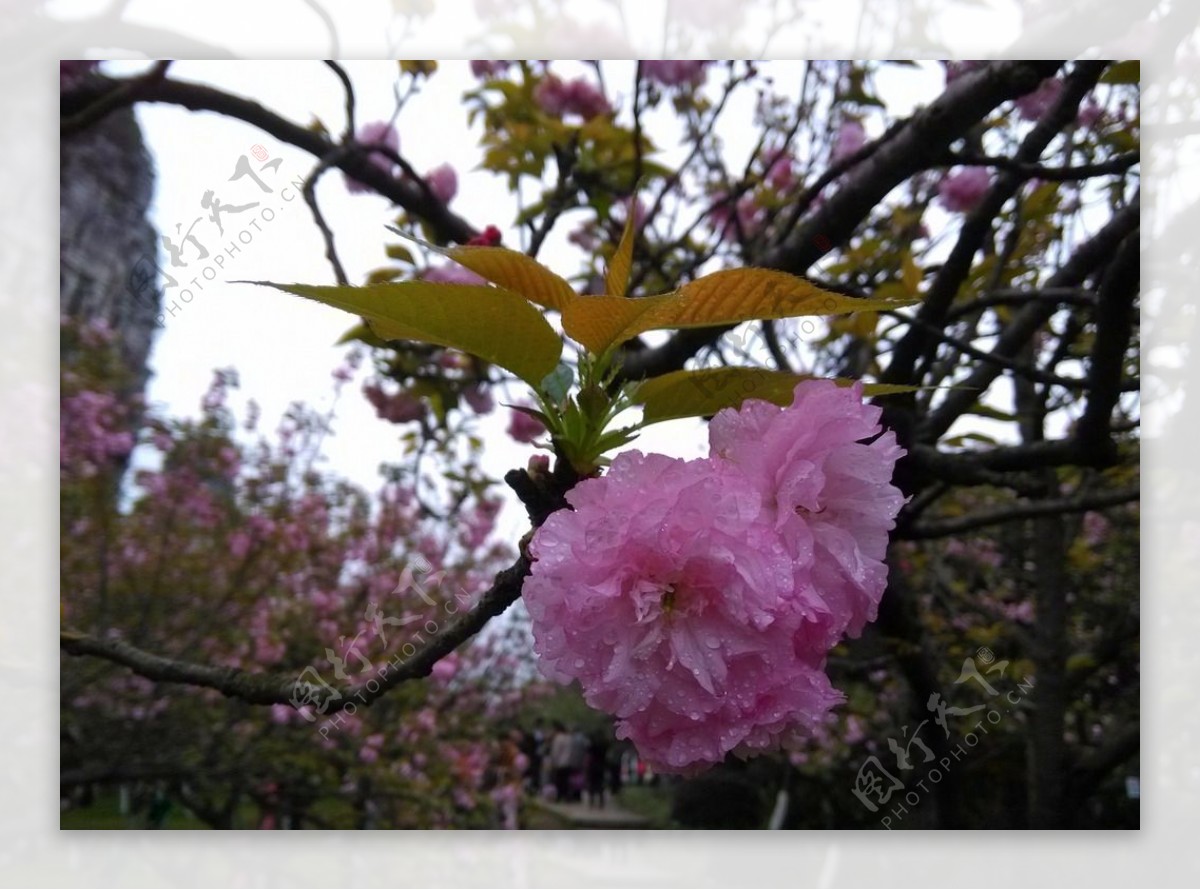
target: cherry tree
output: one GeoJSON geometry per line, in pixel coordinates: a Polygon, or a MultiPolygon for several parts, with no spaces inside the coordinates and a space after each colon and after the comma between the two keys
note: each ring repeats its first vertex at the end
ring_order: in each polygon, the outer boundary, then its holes
{"type": "MultiPolygon", "coordinates": [[[[531,617],[531,651],[549,679],[574,683],[659,770],[696,774],[760,756],[787,767],[780,792],[833,774],[860,753],[839,793],[864,822],[904,828],[916,784],[927,791],[927,825],[968,826],[967,787],[989,761],[960,756],[994,695],[1012,706],[996,750],[1025,791],[1000,822],[1050,828],[1115,819],[1094,794],[1137,751],[1136,574],[1095,570],[1135,541],[1138,489],[1138,69],[1133,61],[952,62],[937,66],[938,83],[908,115],[889,111],[885,86],[913,63],[807,62],[785,83],[767,63],[645,60],[636,64],[472,61],[475,82],[458,110],[479,135],[481,168],[503,181],[515,200],[486,220],[467,220],[451,210],[459,176],[445,165],[420,174],[404,156],[407,100],[441,71],[434,61],[399,62],[392,119],[359,124],[353,81],[337,63],[325,65],[346,91],[343,127],[303,126],[245,97],[173,77],[166,62],[129,78],[90,75],[63,93],[64,140],[128,103],[168,103],[240,119],[314,157],[304,194],[326,247],[332,283],[277,281],[273,286],[347,311],[346,341],[369,352],[375,376],[363,391],[384,421],[410,426],[412,450],[452,461],[499,384],[525,389],[509,431],[551,452],[504,477],[528,511],[530,530],[504,569],[479,535],[427,553],[416,536],[405,555],[472,574],[483,592],[368,682],[299,680],[271,647],[287,625],[286,651],[332,649],[334,627],[308,626],[322,595],[370,562],[360,585],[396,584],[361,538],[322,550],[311,529],[357,530],[347,501],[295,491],[292,521],[262,532],[228,519],[225,573],[254,553],[264,580],[310,592],[305,612],[235,584],[245,640],[232,648],[139,646],[131,627],[155,628],[154,642],[230,618],[145,608],[140,616],[105,611],[106,578],[64,586],[63,653],[122,666],[121,682],[183,684],[302,723],[313,711],[376,720],[520,599],[531,617]],[[391,201],[388,266],[351,274],[312,185],[336,169],[351,190],[376,192],[391,201]],[[643,427],[680,418],[710,418],[708,457],[685,461],[635,450],[643,427]],[[749,96],[755,144],[744,159],[726,150],[730,114],[749,96]],[[539,262],[547,243],[566,233],[574,266],[539,262]],[[85,619],[72,604],[87,588],[97,599],[85,619]]],[[[187,436],[189,450],[158,493],[202,525],[225,490],[270,493],[214,440],[209,447],[187,436]]],[[[487,527],[487,497],[469,471],[445,474],[428,488],[487,527]]],[[[169,565],[182,589],[212,575],[186,553],[169,565]]],[[[85,397],[71,408],[99,434],[105,406],[85,397]]],[[[97,434],[92,455],[121,453],[131,442],[97,434]]],[[[104,532],[84,526],[66,533],[103,550],[104,532]]]]}

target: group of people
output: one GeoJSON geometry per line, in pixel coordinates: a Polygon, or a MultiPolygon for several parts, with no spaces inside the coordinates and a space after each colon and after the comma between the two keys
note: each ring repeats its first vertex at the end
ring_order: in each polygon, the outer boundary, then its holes
{"type": "Polygon", "coordinates": [[[627,784],[653,783],[657,778],[631,745],[614,740],[609,730],[597,730],[590,733],[556,722],[547,730],[541,723],[531,731],[523,731],[520,746],[526,759],[525,782],[527,792],[563,803],[585,802],[590,807],[601,808],[627,784]]]}
{"type": "Polygon", "coordinates": [[[621,786],[621,754],[605,732],[585,733],[581,730],[556,722],[548,733],[540,727],[525,735],[523,749],[528,761],[526,780],[528,790],[535,794],[541,793],[559,802],[585,802],[591,807],[602,808],[609,794],[615,795],[621,786]]]}

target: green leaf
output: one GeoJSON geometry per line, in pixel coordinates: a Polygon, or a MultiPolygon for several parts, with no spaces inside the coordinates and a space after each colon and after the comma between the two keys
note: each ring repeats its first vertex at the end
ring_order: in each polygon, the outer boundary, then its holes
{"type": "Polygon", "coordinates": [[[859,299],[824,290],[802,278],[774,270],[748,268],[715,272],[689,283],[669,294],[635,299],[613,296],[587,296],[574,298],[563,311],[563,327],[567,334],[597,355],[647,330],[730,325],[753,319],[771,319],[813,315],[832,315],[900,308],[918,300],[859,299]]]}
{"type": "Polygon", "coordinates": [[[1140,83],[1140,60],[1123,60],[1115,63],[1107,69],[1100,78],[1101,83],[1116,85],[1136,85],[1140,83]]]}
{"type": "Polygon", "coordinates": [[[422,341],[458,349],[502,366],[535,387],[557,366],[561,353],[561,339],[538,311],[519,295],[502,288],[411,281],[359,287],[339,286],[282,285],[269,282],[254,282],[317,301],[362,316],[374,334],[384,340],[404,339],[422,341]]]}
{"type": "MultiPolygon", "coordinates": [[[[812,375],[795,374],[758,368],[733,367],[692,371],[676,371],[639,383],[633,394],[633,399],[643,405],[643,424],[651,424],[679,418],[710,416],[725,408],[738,406],[749,397],[784,406],[792,404],[795,386],[803,380],[814,379],[812,375]]],[[[885,384],[864,384],[864,394],[869,396],[882,395],[914,391],[916,387],[885,384]]],[[[850,387],[855,381],[843,378],[833,378],[838,385],[850,387]]]]}
{"type": "Polygon", "coordinates": [[[574,372],[571,366],[563,362],[558,365],[553,371],[544,378],[541,384],[541,390],[556,404],[562,403],[566,398],[574,379],[574,372]]]}

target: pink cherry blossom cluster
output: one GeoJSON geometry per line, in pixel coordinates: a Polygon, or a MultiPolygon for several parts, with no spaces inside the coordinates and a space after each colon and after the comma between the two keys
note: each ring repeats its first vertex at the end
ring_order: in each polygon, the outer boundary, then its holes
{"type": "Polygon", "coordinates": [[[641,63],[642,73],[649,79],[665,86],[673,87],[686,85],[694,87],[704,84],[709,60],[646,60],[641,63]]]}
{"type": "Polygon", "coordinates": [[[802,744],[841,699],[824,672],[825,655],[844,636],[857,636],[875,616],[888,577],[884,559],[889,533],[905,497],[889,480],[902,451],[892,432],[880,432],[880,409],[863,404],[861,384],[850,388],[816,380],[799,383],[787,409],[755,399],[717,414],[710,427],[710,456],[690,461],[632,451],[618,455],[606,476],[583,481],[566,496],[573,509],[555,512],[535,534],[529,548],[535,562],[523,590],[543,674],[560,683],[579,681],[588,703],[617,717],[619,737],[630,739],[656,771],[690,772],[721,762],[727,754],[748,755],[802,744]]]}
{"type": "MultiPolygon", "coordinates": [[[[399,134],[394,124],[387,121],[374,121],[361,125],[355,135],[355,141],[367,148],[378,147],[398,154],[400,146],[399,134]]],[[[424,179],[434,197],[443,204],[448,204],[457,194],[458,184],[457,173],[451,165],[444,163],[433,168],[425,174],[424,179]]],[[[368,157],[368,162],[390,176],[397,174],[397,165],[383,153],[371,152],[368,157]]],[[[347,190],[353,194],[372,193],[375,189],[346,174],[344,179],[347,190]]]]}
{"type": "Polygon", "coordinates": [[[991,176],[985,167],[966,167],[951,172],[942,179],[938,187],[938,200],[948,211],[962,213],[970,212],[979,204],[991,184],[991,176]]]}
{"type": "Polygon", "coordinates": [[[134,435],[128,430],[127,407],[113,393],[84,390],[63,397],[60,408],[60,465],[64,472],[73,472],[84,478],[90,478],[116,466],[128,456],[135,444],[134,435]]]}
{"type": "Polygon", "coordinates": [[[404,390],[390,392],[384,389],[379,381],[364,384],[363,394],[375,409],[378,416],[391,423],[400,424],[418,420],[425,416],[427,409],[423,401],[404,390]]]}
{"type": "Polygon", "coordinates": [[[709,221],[722,240],[735,242],[744,238],[753,238],[760,230],[766,221],[766,214],[753,193],[746,193],[735,201],[727,193],[719,192],[713,195],[714,202],[708,215],[709,221]]]}
{"type": "Polygon", "coordinates": [[[763,181],[766,186],[777,194],[781,195],[790,191],[795,187],[797,180],[794,156],[784,147],[776,147],[764,151],[761,160],[761,168],[763,172],[763,181]]]}
{"type": "Polygon", "coordinates": [[[586,120],[609,113],[612,109],[602,91],[585,78],[576,78],[569,81],[565,81],[553,74],[548,74],[537,86],[534,91],[534,99],[545,114],[560,118],[569,115],[575,115],[586,120]]]}
{"type": "Polygon", "coordinates": [[[1019,98],[1014,103],[1022,119],[1035,122],[1041,118],[1057,100],[1062,92],[1064,84],[1062,80],[1054,77],[1044,79],[1035,90],[1019,98]]]}
{"type": "Polygon", "coordinates": [[[861,122],[850,118],[841,124],[836,133],[831,154],[831,161],[836,163],[853,155],[861,149],[867,142],[866,132],[861,122]]]}
{"type": "Polygon", "coordinates": [[[444,163],[425,173],[425,180],[434,196],[443,204],[448,204],[457,195],[458,181],[456,172],[450,164],[444,163]]]}
{"type": "Polygon", "coordinates": [[[489,79],[497,77],[505,73],[512,63],[510,60],[470,60],[470,70],[473,76],[480,79],[489,79]]]}

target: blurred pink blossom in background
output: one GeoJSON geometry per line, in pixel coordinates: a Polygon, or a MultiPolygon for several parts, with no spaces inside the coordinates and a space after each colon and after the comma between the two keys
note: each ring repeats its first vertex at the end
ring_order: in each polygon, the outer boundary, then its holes
{"type": "Polygon", "coordinates": [[[963,213],[968,212],[976,207],[986,193],[991,183],[991,176],[985,167],[967,167],[958,169],[944,176],[938,187],[938,200],[949,211],[963,213]]]}
{"type": "MultiPolygon", "coordinates": [[[[361,125],[354,139],[363,146],[380,146],[398,153],[400,144],[398,132],[392,123],[384,121],[376,121],[361,125]]],[[[392,160],[376,152],[369,154],[369,162],[389,175],[394,174],[395,166],[392,160]]],[[[372,192],[372,188],[347,175],[344,177],[347,190],[356,194],[372,192]]]]}

